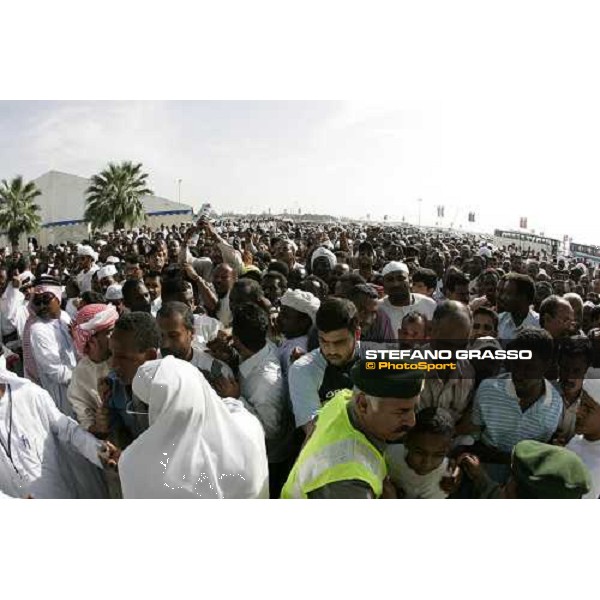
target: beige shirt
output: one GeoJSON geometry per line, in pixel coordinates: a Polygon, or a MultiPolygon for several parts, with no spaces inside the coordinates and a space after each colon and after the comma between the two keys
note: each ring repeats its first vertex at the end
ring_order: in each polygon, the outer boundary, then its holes
{"type": "Polygon", "coordinates": [[[109,364],[107,360],[101,363],[95,363],[85,356],[79,362],[73,371],[71,381],[67,393],[67,398],[75,413],[77,420],[83,428],[88,429],[95,423],[96,413],[96,409],[100,405],[101,401],[98,391],[98,379],[107,376],[109,372],[109,364]]]}
{"type": "Polygon", "coordinates": [[[418,406],[418,411],[428,407],[441,407],[447,409],[451,414],[455,423],[463,416],[471,402],[475,384],[475,373],[473,368],[467,360],[457,360],[457,369],[453,371],[448,379],[444,382],[435,371],[428,372],[425,377],[425,382],[418,406]]]}

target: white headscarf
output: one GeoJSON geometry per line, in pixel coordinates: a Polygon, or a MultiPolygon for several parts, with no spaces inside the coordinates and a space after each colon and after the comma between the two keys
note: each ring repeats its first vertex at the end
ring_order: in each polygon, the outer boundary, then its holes
{"type": "Polygon", "coordinates": [[[309,315],[314,324],[316,315],[316,314],[320,306],[320,300],[311,293],[309,292],[298,290],[290,290],[288,289],[281,298],[280,302],[282,306],[287,306],[300,312],[309,315]]]}
{"type": "Polygon", "coordinates": [[[126,449],[118,462],[124,498],[249,498],[268,497],[268,471],[264,432],[258,420],[237,401],[219,398],[198,369],[187,362],[169,356],[161,360],[147,362],[139,368],[133,382],[133,393],[142,401],[149,405],[149,428],[126,449]]]}
{"type": "Polygon", "coordinates": [[[336,258],[335,254],[325,247],[321,246],[314,251],[311,258],[311,267],[313,267],[316,259],[321,258],[326,258],[328,261],[332,269],[334,268],[337,262],[337,258],[336,258]]]}

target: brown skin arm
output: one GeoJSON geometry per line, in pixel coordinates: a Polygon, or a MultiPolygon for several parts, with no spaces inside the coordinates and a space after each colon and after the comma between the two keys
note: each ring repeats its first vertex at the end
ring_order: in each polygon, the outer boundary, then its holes
{"type": "Polygon", "coordinates": [[[185,263],[184,265],[184,269],[187,275],[193,282],[196,286],[199,292],[207,312],[213,314],[217,307],[218,300],[215,294],[211,289],[203,278],[198,275],[192,265],[185,263]]]}

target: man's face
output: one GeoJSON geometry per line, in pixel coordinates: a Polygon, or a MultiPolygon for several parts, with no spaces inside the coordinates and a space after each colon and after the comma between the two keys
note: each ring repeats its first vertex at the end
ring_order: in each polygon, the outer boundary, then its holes
{"type": "Polygon", "coordinates": [[[483,260],[480,256],[474,256],[468,264],[468,272],[473,279],[481,274],[484,265],[483,260]]]}
{"type": "Polygon", "coordinates": [[[159,277],[146,277],[144,282],[150,294],[151,301],[156,300],[161,294],[161,282],[159,277]]]}
{"type": "Polygon", "coordinates": [[[531,360],[509,360],[506,365],[508,370],[511,374],[512,381],[519,397],[528,397],[536,390],[540,382],[543,381],[545,374],[549,366],[549,361],[545,361],[534,354],[531,360]]]}
{"type": "Polygon", "coordinates": [[[411,283],[409,274],[403,271],[396,271],[389,273],[383,277],[384,292],[388,295],[391,303],[394,304],[400,304],[406,302],[410,299],[410,287],[411,283]]]}
{"type": "Polygon", "coordinates": [[[319,344],[321,352],[327,361],[331,365],[340,367],[345,365],[353,358],[355,349],[355,333],[351,332],[347,329],[340,329],[325,333],[325,332],[318,331],[319,344]]]}
{"type": "Polygon", "coordinates": [[[150,312],[150,293],[142,281],[139,281],[137,286],[131,291],[125,303],[128,308],[133,311],[150,312]]]}
{"type": "Polygon", "coordinates": [[[4,289],[7,283],[8,278],[6,269],[0,269],[0,289],[4,289]]]}
{"type": "Polygon", "coordinates": [[[187,360],[190,358],[191,348],[194,332],[186,328],[184,322],[182,315],[176,314],[170,317],[158,317],[157,322],[161,332],[161,356],[173,355],[176,359],[187,360]]]}
{"type": "Polygon", "coordinates": [[[531,262],[527,264],[526,270],[527,274],[535,280],[539,272],[539,264],[536,262],[531,262]]]}
{"type": "Polygon", "coordinates": [[[434,288],[428,288],[424,282],[414,282],[413,280],[412,287],[412,293],[421,294],[429,297],[433,294],[434,288]]]}
{"type": "Polygon", "coordinates": [[[113,327],[109,329],[99,332],[92,336],[88,342],[88,356],[93,362],[98,363],[106,361],[110,356],[110,352],[109,341],[113,331],[113,327]]]}
{"type": "Polygon", "coordinates": [[[362,330],[367,331],[373,326],[377,318],[378,312],[378,301],[374,298],[367,297],[359,302],[357,308],[360,325],[362,330]]]}
{"type": "Polygon", "coordinates": [[[552,286],[555,294],[561,296],[569,292],[569,285],[567,281],[559,280],[555,280],[552,282],[552,286]]]}
{"type": "Polygon", "coordinates": [[[274,254],[276,259],[285,263],[289,265],[293,265],[295,261],[295,255],[292,244],[290,242],[282,241],[277,244],[275,250],[274,254]]]}
{"type": "Polygon", "coordinates": [[[474,314],[471,339],[476,339],[482,337],[497,337],[497,332],[494,326],[494,321],[492,317],[488,315],[480,313],[474,314]]]}
{"type": "Polygon", "coordinates": [[[234,282],[234,274],[232,269],[227,265],[221,265],[215,269],[213,276],[213,284],[219,297],[223,297],[232,289],[234,282]]]}
{"type": "Polygon", "coordinates": [[[290,339],[301,336],[306,334],[310,325],[308,316],[288,306],[282,306],[277,317],[277,321],[278,327],[282,334],[288,339],[290,339]]]}
{"type": "Polygon", "coordinates": [[[584,377],[589,366],[586,358],[580,355],[562,356],[559,365],[559,383],[566,397],[570,399],[575,399],[579,394],[582,388],[584,377]]]}
{"type": "Polygon", "coordinates": [[[180,251],[180,243],[176,240],[172,240],[168,242],[168,257],[170,262],[175,262],[178,260],[180,251]]]}
{"type": "Polygon", "coordinates": [[[433,349],[440,350],[447,350],[452,351],[466,349],[471,331],[471,322],[466,318],[448,317],[432,322],[431,331],[432,342],[431,343],[433,349]]]}
{"type": "Polygon", "coordinates": [[[262,281],[262,287],[265,295],[271,303],[276,304],[282,296],[285,290],[283,288],[280,279],[269,275],[265,275],[262,281]]]}
{"type": "Polygon", "coordinates": [[[576,418],[575,433],[591,437],[597,437],[600,433],[600,407],[584,390],[582,393],[582,400],[577,410],[576,418]]]}
{"type": "Polygon", "coordinates": [[[359,270],[366,272],[370,272],[373,267],[373,259],[371,253],[363,255],[361,257],[359,253],[358,266],[359,270]]]}
{"type": "Polygon", "coordinates": [[[498,278],[492,275],[487,275],[482,278],[480,285],[480,292],[490,300],[494,303],[497,296],[498,278]]]}
{"type": "Polygon", "coordinates": [[[51,293],[45,292],[43,293],[34,293],[32,301],[33,309],[37,316],[42,319],[56,319],[60,317],[61,311],[60,301],[51,293]]]}
{"type": "Polygon", "coordinates": [[[325,281],[328,281],[332,273],[332,269],[330,263],[328,259],[324,257],[318,257],[313,264],[312,270],[313,274],[319,277],[325,281]]]}
{"type": "Polygon", "coordinates": [[[138,351],[135,346],[133,333],[129,332],[114,331],[109,340],[109,346],[111,354],[110,364],[120,381],[125,385],[131,385],[138,368],[148,360],[152,360],[156,358],[156,350],[152,349],[142,352],[138,351]]]}
{"type": "Polygon", "coordinates": [[[516,282],[512,281],[507,281],[502,288],[502,304],[505,310],[509,312],[515,312],[524,307],[526,301],[519,292],[516,282]]]}
{"type": "Polygon", "coordinates": [[[125,274],[127,280],[141,280],[143,277],[143,271],[138,263],[133,264],[131,263],[126,263],[125,274]]]}
{"type": "Polygon", "coordinates": [[[357,400],[357,409],[363,417],[363,421],[370,434],[377,439],[388,442],[396,442],[401,441],[415,424],[415,409],[419,396],[409,399],[381,398],[367,397],[361,392],[357,400]]]}
{"type": "Polygon", "coordinates": [[[411,469],[419,475],[423,476],[427,475],[439,467],[450,451],[452,439],[451,436],[422,432],[424,433],[415,433],[408,435],[405,444],[407,449],[406,462],[411,469]]]}
{"type": "Polygon", "coordinates": [[[111,277],[106,277],[100,280],[100,287],[102,292],[105,293],[109,286],[114,284],[115,283],[113,278],[111,277]]]}
{"type": "Polygon", "coordinates": [[[161,248],[156,253],[149,256],[148,261],[151,270],[160,272],[164,268],[166,261],[166,255],[161,248]]]}
{"type": "Polygon", "coordinates": [[[518,256],[514,256],[511,262],[512,270],[517,273],[524,273],[525,271],[522,257],[518,256]]]}
{"type": "Polygon", "coordinates": [[[80,256],[79,258],[79,262],[80,266],[84,271],[88,271],[91,267],[93,262],[91,257],[89,256],[80,256]]]}
{"type": "Polygon", "coordinates": [[[456,285],[453,291],[448,294],[448,299],[460,302],[467,305],[469,301],[469,288],[467,283],[456,285]]]}
{"type": "Polygon", "coordinates": [[[574,311],[569,303],[565,301],[559,305],[554,316],[548,315],[545,316],[544,324],[544,328],[551,334],[553,338],[562,338],[570,335],[575,325],[574,311]]]}

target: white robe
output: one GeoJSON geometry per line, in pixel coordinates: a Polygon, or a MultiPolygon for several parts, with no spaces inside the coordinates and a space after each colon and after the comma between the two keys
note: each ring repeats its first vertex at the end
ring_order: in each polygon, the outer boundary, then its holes
{"type": "MultiPolygon", "coordinates": [[[[35,498],[106,498],[106,490],[102,476],[101,465],[98,455],[102,443],[72,420],[61,413],[45,390],[25,379],[20,378],[5,370],[0,372],[0,382],[10,386],[12,398],[11,463],[5,451],[0,447],[0,492],[13,497],[25,497],[30,494],[35,498]]],[[[8,386],[0,401],[0,437],[7,447],[10,418],[8,386]]]]}
{"type": "Polygon", "coordinates": [[[239,400],[219,398],[199,370],[190,363],[169,356],[161,360],[147,362],[139,368],[133,383],[133,392],[141,400],[149,405],[149,427],[124,451],[119,461],[119,470],[124,498],[183,498],[194,499],[217,498],[268,498],[268,469],[264,433],[259,421],[245,409],[239,400]]]}
{"type": "Polygon", "coordinates": [[[41,387],[47,391],[53,399],[60,411],[69,416],[74,416],[73,410],[67,398],[67,391],[72,376],[72,372],[76,365],[76,357],[74,345],[68,329],[70,319],[66,313],[62,312],[60,319],[38,320],[32,324],[30,331],[31,346],[41,387]]]}

